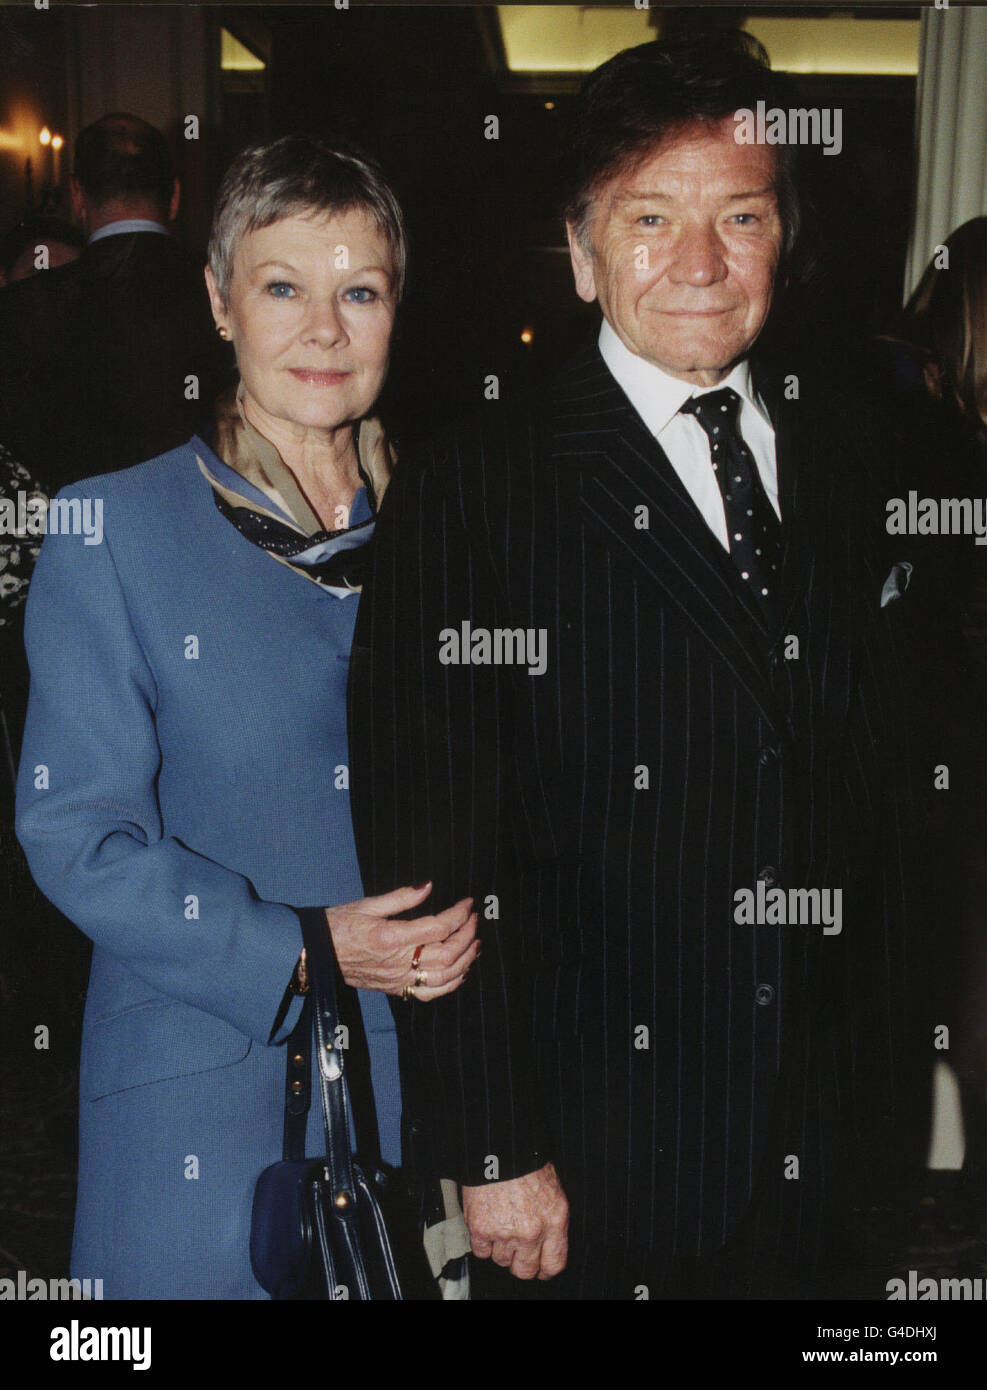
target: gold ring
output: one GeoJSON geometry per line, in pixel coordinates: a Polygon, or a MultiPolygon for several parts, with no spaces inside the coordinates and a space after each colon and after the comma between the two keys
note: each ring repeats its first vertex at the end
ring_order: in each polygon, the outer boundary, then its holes
{"type": "Polygon", "coordinates": [[[416,972],[413,987],[422,987],[427,986],[428,975],[427,970],[419,969],[416,972]]]}
{"type": "Polygon", "coordinates": [[[416,997],[415,992],[415,985],[410,984],[405,986],[401,994],[401,999],[405,1002],[409,1002],[411,999],[416,997]]]}

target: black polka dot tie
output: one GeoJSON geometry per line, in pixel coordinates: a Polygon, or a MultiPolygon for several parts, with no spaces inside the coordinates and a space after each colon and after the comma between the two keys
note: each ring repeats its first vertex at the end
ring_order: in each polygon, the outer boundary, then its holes
{"type": "Polygon", "coordinates": [[[708,437],[714,471],[722,494],[729,539],[729,551],[741,575],[765,610],[770,613],[778,592],[781,561],[781,525],[762,485],[755,462],[739,431],[737,420],[741,397],[729,387],[688,399],[681,408],[682,413],[694,415],[708,437]]]}

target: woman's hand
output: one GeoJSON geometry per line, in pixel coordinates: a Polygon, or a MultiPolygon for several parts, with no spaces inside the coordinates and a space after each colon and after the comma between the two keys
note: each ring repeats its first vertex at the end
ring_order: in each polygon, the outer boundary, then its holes
{"type": "Polygon", "coordinates": [[[356,988],[373,989],[399,996],[418,979],[423,981],[415,987],[414,997],[425,1003],[458,989],[481,946],[476,938],[477,916],[472,910],[473,898],[466,898],[435,915],[426,915],[411,921],[390,920],[393,915],[421,904],[432,890],[430,881],[416,887],[402,887],[385,894],[327,908],[325,912],[340,969],[346,983],[356,988]]]}

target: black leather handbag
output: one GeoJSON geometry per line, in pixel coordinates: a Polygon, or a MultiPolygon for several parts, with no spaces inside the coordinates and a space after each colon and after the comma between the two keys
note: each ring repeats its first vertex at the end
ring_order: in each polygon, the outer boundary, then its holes
{"type": "Polygon", "coordinates": [[[250,1251],[255,1278],[274,1300],[399,1300],[409,1296],[408,1279],[418,1283],[425,1261],[416,1224],[397,1175],[378,1160],[360,1161],[351,1154],[344,1052],[339,1043],[335,959],[323,913],[301,912],[310,986],[298,1024],[288,1040],[283,1160],[264,1169],[257,1182],[253,1202],[250,1251]],[[325,1156],[305,1158],[305,1127],[310,1104],[311,1050],[313,1032],[325,1127],[325,1156]],[[398,1267],[403,1265],[410,1277],[403,1280],[398,1267]]]}

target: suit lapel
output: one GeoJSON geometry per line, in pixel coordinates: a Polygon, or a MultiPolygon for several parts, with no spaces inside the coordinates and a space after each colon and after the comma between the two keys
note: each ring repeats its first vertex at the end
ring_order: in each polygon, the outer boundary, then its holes
{"type": "Polygon", "coordinates": [[[779,621],[778,632],[785,633],[792,610],[813,580],[817,547],[810,539],[807,481],[814,473],[819,445],[817,430],[805,428],[805,406],[785,397],[780,375],[755,359],[752,363],[752,382],[767,408],[774,429],[779,501],[783,530],[783,547],[780,590],[778,606],[779,621]]]}
{"type": "Polygon", "coordinates": [[[760,609],[743,584],[728,554],[714,537],[670,463],[607,368],[595,345],[583,351],[557,382],[549,452],[554,465],[575,472],[579,511],[609,547],[627,560],[642,583],[653,585],[715,651],[772,723],[779,723],[779,713],[767,679],[766,656],[772,638],[760,609]]]}

